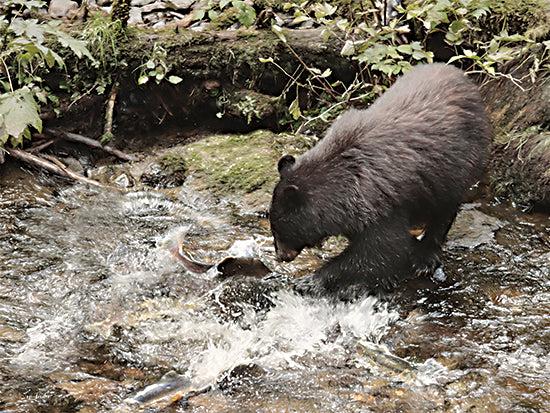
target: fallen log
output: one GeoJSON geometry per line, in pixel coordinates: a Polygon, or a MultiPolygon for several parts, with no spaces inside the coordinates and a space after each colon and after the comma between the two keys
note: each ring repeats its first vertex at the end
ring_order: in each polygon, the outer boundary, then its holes
{"type": "Polygon", "coordinates": [[[13,158],[20,161],[53,174],[88,184],[100,187],[121,190],[123,189],[105,185],[99,182],[81,175],[69,169],[59,161],[57,159],[53,162],[19,149],[6,149],[7,154],[13,158]]]}
{"type": "Polygon", "coordinates": [[[47,133],[66,140],[81,143],[91,147],[103,150],[105,152],[115,156],[120,159],[126,161],[136,161],[139,159],[132,155],[127,154],[121,151],[111,147],[107,145],[102,145],[99,141],[77,134],[48,128],[46,131],[47,133]]]}

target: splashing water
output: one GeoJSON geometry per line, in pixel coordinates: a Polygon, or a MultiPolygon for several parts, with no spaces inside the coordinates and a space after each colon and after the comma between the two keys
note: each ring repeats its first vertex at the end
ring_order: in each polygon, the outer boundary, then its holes
{"type": "Polygon", "coordinates": [[[86,407],[98,412],[109,411],[131,392],[155,381],[171,369],[190,378],[195,386],[213,385],[214,391],[189,400],[189,406],[173,405],[169,411],[354,411],[514,411],[550,411],[550,402],[546,392],[550,369],[547,311],[550,307],[548,268],[549,249],[547,222],[498,210],[500,230],[486,238],[490,244],[465,248],[453,244],[446,252],[445,277],[436,288],[413,290],[403,303],[383,303],[370,296],[348,303],[302,297],[283,287],[261,289],[272,280],[259,281],[249,277],[221,280],[213,270],[201,275],[186,272],[165,247],[168,241],[179,238],[199,256],[215,261],[230,255],[258,257],[276,273],[291,275],[308,272],[322,264],[323,255],[315,250],[303,252],[294,263],[276,263],[268,230],[258,217],[236,217],[232,204],[210,200],[185,188],[176,199],[153,191],[121,195],[75,187],[49,192],[37,180],[13,180],[0,198],[0,224],[4,234],[0,239],[0,384],[0,408],[7,411],[76,411],[86,407]],[[264,372],[243,382],[233,381],[232,373],[239,365],[259,365],[264,372]],[[362,348],[361,342],[375,347],[362,348]]]}

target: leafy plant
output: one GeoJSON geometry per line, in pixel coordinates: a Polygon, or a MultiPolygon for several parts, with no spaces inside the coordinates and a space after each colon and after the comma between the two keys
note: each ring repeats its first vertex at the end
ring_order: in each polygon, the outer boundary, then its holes
{"type": "Polygon", "coordinates": [[[36,10],[45,4],[40,0],[6,0],[3,4],[4,14],[0,15],[0,85],[4,93],[0,93],[0,147],[4,146],[9,139],[12,146],[20,145],[24,138],[31,138],[30,127],[41,132],[42,124],[39,115],[39,103],[45,104],[48,100],[56,102],[56,97],[51,94],[48,88],[42,85],[42,74],[55,67],[65,69],[64,59],[50,47],[55,40],[64,48],[71,50],[79,58],[85,57],[94,60],[86,47],[86,42],[74,38],[59,28],[59,22],[41,22],[36,19],[22,19],[21,16],[25,10],[36,10]],[[9,20],[6,15],[8,10],[16,10],[9,20]]]}
{"type": "Polygon", "coordinates": [[[126,34],[122,26],[122,20],[117,20],[111,21],[110,17],[98,12],[89,16],[84,26],[80,32],[78,38],[87,43],[90,53],[94,56],[94,60],[90,61],[91,65],[94,69],[95,78],[87,86],[88,90],[94,88],[97,93],[103,94],[113,82],[113,74],[122,68],[127,66],[127,63],[121,55],[119,44],[121,40],[125,39],[126,34]]]}
{"type": "Polygon", "coordinates": [[[145,57],[146,61],[135,70],[141,70],[138,79],[138,84],[141,85],[147,83],[151,78],[158,84],[165,79],[174,84],[180,83],[183,79],[177,76],[173,75],[168,76],[169,69],[167,65],[167,52],[159,43],[155,43],[150,54],[145,57]]]}
{"type": "Polygon", "coordinates": [[[252,26],[256,19],[256,12],[253,7],[242,0],[222,0],[218,1],[210,0],[195,14],[195,20],[202,20],[207,18],[212,21],[216,20],[220,15],[222,11],[227,10],[227,6],[230,5],[234,8],[234,16],[237,20],[240,23],[246,27],[252,26]]]}
{"type": "MultiPolygon", "coordinates": [[[[289,111],[295,120],[299,119],[307,123],[320,119],[331,118],[334,113],[355,102],[374,98],[399,75],[406,72],[415,64],[433,62],[434,54],[426,48],[426,39],[437,33],[442,33],[445,43],[457,52],[448,62],[462,61],[469,72],[483,72],[490,78],[500,76],[498,65],[522,54],[533,41],[524,33],[509,33],[505,21],[500,21],[498,30],[493,27],[486,29],[494,20],[490,19],[492,7],[512,13],[517,5],[510,0],[501,0],[494,2],[487,0],[422,0],[408,1],[406,7],[397,6],[394,11],[397,17],[389,20],[387,10],[381,10],[379,3],[362,1],[339,6],[331,2],[313,2],[308,0],[297,3],[285,3],[283,10],[294,14],[294,23],[310,22],[322,28],[321,35],[326,42],[334,35],[345,42],[340,54],[357,61],[360,71],[354,82],[349,85],[330,82],[330,69],[309,68],[288,44],[284,29],[276,24],[272,24],[272,30],[296,56],[302,68],[294,73],[286,73],[290,80],[290,85],[284,93],[296,87],[295,97],[290,100],[289,111]],[[309,114],[303,110],[304,104],[298,99],[300,88],[317,98],[318,107],[326,108],[319,114],[317,109],[309,114]]],[[[272,58],[262,58],[262,62],[278,65],[272,58]]],[[[381,3],[387,7],[390,1],[381,3]]]]}

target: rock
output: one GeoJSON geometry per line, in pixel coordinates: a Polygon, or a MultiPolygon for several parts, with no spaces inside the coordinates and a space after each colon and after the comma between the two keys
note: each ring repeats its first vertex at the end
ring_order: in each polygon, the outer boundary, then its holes
{"type": "Polygon", "coordinates": [[[167,5],[165,2],[161,1],[155,1],[154,3],[148,4],[142,7],[141,9],[143,13],[147,13],[151,12],[155,10],[163,10],[169,7],[167,5]]]}
{"type": "Polygon", "coordinates": [[[165,2],[168,6],[170,8],[176,10],[186,10],[191,8],[191,7],[195,2],[195,0],[165,0],[165,2]]]}
{"type": "Polygon", "coordinates": [[[51,0],[49,8],[49,15],[53,18],[60,19],[68,16],[69,12],[78,8],[78,4],[74,1],[68,0],[51,0]]]}
{"type": "Polygon", "coordinates": [[[532,207],[541,211],[550,211],[550,171],[548,167],[550,163],[550,132],[541,132],[536,128],[532,128],[532,131],[528,130],[509,136],[505,143],[499,143],[494,146],[490,167],[492,188],[498,196],[511,199],[516,203],[527,209],[532,207]]]}
{"type": "Polygon", "coordinates": [[[477,247],[495,242],[494,233],[505,225],[505,222],[484,213],[473,208],[473,205],[465,205],[457,217],[455,222],[449,232],[446,246],[452,248],[461,248],[472,249],[477,247]]]}
{"type": "Polygon", "coordinates": [[[140,7],[132,7],[130,10],[129,14],[128,25],[134,26],[135,25],[143,24],[142,12],[140,7]]]}
{"type": "Polygon", "coordinates": [[[157,188],[163,188],[174,187],[182,185],[186,178],[187,168],[185,159],[182,155],[168,153],[158,158],[147,166],[140,177],[140,183],[157,188]]]}
{"type": "Polygon", "coordinates": [[[166,24],[164,20],[159,20],[159,21],[155,23],[152,27],[154,29],[158,29],[164,27],[166,24]]]}
{"type": "Polygon", "coordinates": [[[134,186],[134,181],[132,177],[125,173],[123,173],[117,177],[114,181],[114,182],[118,187],[125,188],[129,188],[134,186]]]}
{"type": "Polygon", "coordinates": [[[531,49],[527,55],[504,64],[499,71],[514,78],[517,82],[512,82],[509,78],[502,76],[484,85],[481,89],[495,128],[500,133],[492,149],[490,165],[488,169],[492,190],[500,197],[506,198],[526,208],[534,207],[542,211],[550,212],[550,174],[548,167],[550,160],[550,152],[547,148],[550,144],[550,135],[547,131],[547,126],[550,122],[550,85],[548,72],[542,70],[536,73],[532,72],[535,59],[542,59],[546,52],[542,45],[531,49]]]}
{"type": "Polygon", "coordinates": [[[156,0],[132,0],[131,2],[131,6],[134,7],[140,7],[154,3],[155,3],[156,0]]]}

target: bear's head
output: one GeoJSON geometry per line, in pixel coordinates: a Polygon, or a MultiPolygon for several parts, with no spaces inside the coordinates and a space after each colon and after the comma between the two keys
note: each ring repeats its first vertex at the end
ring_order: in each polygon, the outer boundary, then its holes
{"type": "Polygon", "coordinates": [[[269,214],[271,229],[273,234],[276,254],[278,261],[291,261],[301,252],[304,247],[310,247],[318,244],[325,236],[320,230],[319,222],[313,209],[314,205],[310,200],[311,196],[305,186],[304,179],[300,180],[296,165],[296,159],[290,155],[285,155],[278,161],[278,168],[280,179],[274,190],[269,214]]]}

